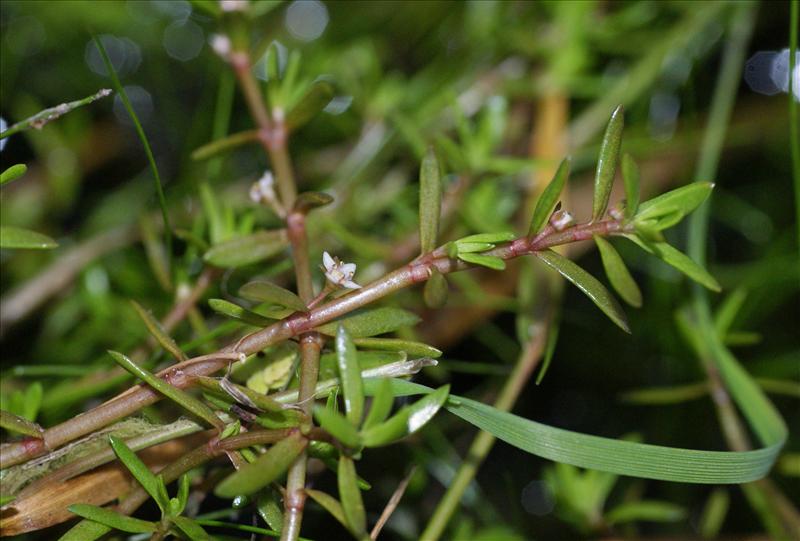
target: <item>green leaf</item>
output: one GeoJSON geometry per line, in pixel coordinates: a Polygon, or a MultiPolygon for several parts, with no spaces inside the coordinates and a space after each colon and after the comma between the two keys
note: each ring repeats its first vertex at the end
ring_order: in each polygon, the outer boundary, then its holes
{"type": "Polygon", "coordinates": [[[109,353],[115,361],[127,371],[182,407],[189,412],[202,419],[220,431],[224,430],[224,424],[206,404],[185,391],[166,382],[138,365],[121,353],[113,351],[109,351],[109,353]]]}
{"type": "Polygon", "coordinates": [[[730,497],[729,492],[723,488],[716,488],[711,493],[705,505],[700,519],[699,530],[701,537],[708,539],[717,538],[718,535],[729,509],[730,497]]]}
{"type": "Polygon", "coordinates": [[[332,496],[324,492],[318,490],[306,488],[304,492],[321,506],[342,525],[349,530],[349,526],[340,502],[332,496]]]}
{"type": "Polygon", "coordinates": [[[208,303],[211,308],[216,312],[227,317],[255,326],[264,327],[271,325],[279,318],[277,313],[274,317],[267,317],[244,308],[226,300],[220,299],[209,299],[208,303]]]}
{"type": "Polygon", "coordinates": [[[660,218],[670,215],[677,215],[683,217],[691,212],[706,200],[715,185],[708,182],[695,182],[671,191],[641,203],[635,216],[635,222],[641,222],[660,218]]]}
{"type": "Polygon", "coordinates": [[[387,420],[364,430],[361,435],[364,445],[368,447],[376,447],[390,444],[415,432],[431,420],[446,401],[449,393],[449,385],[445,385],[411,405],[403,408],[387,420]]]}
{"type": "Polygon", "coordinates": [[[182,513],[185,508],[188,501],[189,494],[190,490],[190,480],[188,474],[184,474],[179,477],[178,482],[178,488],[177,499],[179,508],[177,512],[178,514],[182,513]]]}
{"type": "Polygon", "coordinates": [[[627,153],[623,155],[622,164],[622,176],[624,184],[626,200],[625,209],[625,218],[629,220],[634,217],[638,210],[640,195],[640,176],[638,167],[632,157],[627,153]]]}
{"type": "Polygon", "coordinates": [[[295,211],[305,214],[314,209],[326,206],[332,203],[334,200],[333,196],[323,192],[303,192],[297,196],[294,206],[295,211]]]}
{"type": "Polygon", "coordinates": [[[542,251],[535,252],[536,256],[549,266],[556,270],[588,296],[613,322],[626,332],[630,332],[624,312],[616,300],[598,280],[579,266],[570,260],[549,249],[542,251]]]}
{"type": "Polygon", "coordinates": [[[676,404],[703,397],[707,395],[709,391],[708,382],[700,382],[683,385],[656,387],[629,390],[620,395],[620,399],[625,402],[637,404],[658,405],[676,404]]]}
{"type": "Polygon", "coordinates": [[[298,433],[294,433],[286,438],[281,440],[271,447],[254,462],[245,465],[218,484],[214,492],[220,498],[232,498],[239,495],[251,495],[280,477],[303,451],[308,441],[298,433]]]}
{"type": "Polygon", "coordinates": [[[626,302],[630,305],[639,308],[642,304],[642,295],[636,283],[630,274],[621,257],[611,244],[602,237],[596,236],[593,238],[598,247],[606,274],[612,286],[622,298],[626,302]]]}
{"type": "Polygon", "coordinates": [[[656,256],[664,262],[680,271],[693,280],[699,283],[710,290],[717,292],[721,291],[721,287],[714,277],[705,270],[686,255],[665,242],[648,242],[635,235],[626,235],[626,237],[634,242],[646,251],[656,256]]]}
{"type": "Polygon", "coordinates": [[[465,262],[485,267],[496,270],[504,270],[506,267],[505,261],[499,257],[483,255],[471,253],[458,253],[458,258],[465,262]]]}
{"type": "Polygon", "coordinates": [[[718,335],[722,338],[728,335],[734,321],[745,301],[747,297],[747,290],[741,288],[737,288],[726,297],[714,315],[714,326],[718,335]]]}
{"type": "Polygon", "coordinates": [[[390,414],[394,400],[394,395],[392,391],[390,381],[386,378],[381,378],[373,398],[368,415],[363,425],[363,429],[367,430],[384,422],[390,414]]]}
{"type": "Polygon", "coordinates": [[[205,376],[197,376],[195,379],[196,383],[201,387],[226,396],[231,396],[241,402],[253,406],[258,409],[264,411],[289,413],[293,410],[283,410],[284,406],[265,395],[243,386],[228,381],[224,389],[221,383],[222,380],[205,376]],[[229,389],[235,389],[233,392],[229,389]]]}
{"type": "Polygon", "coordinates": [[[204,160],[246,144],[258,142],[258,130],[248,130],[229,135],[206,144],[196,149],[191,155],[193,160],[204,160]]]}
{"type": "Polygon", "coordinates": [[[168,254],[172,254],[172,227],[169,218],[168,209],[158,168],[147,137],[135,112],[124,88],[120,81],[112,63],[100,39],[96,35],[91,36],[101,56],[113,85],[134,125],[135,129],[144,149],[154,180],[155,189],[157,194],[164,226],[165,243],[168,254]]]}
{"type": "Polygon", "coordinates": [[[279,230],[260,231],[251,234],[237,237],[224,241],[214,246],[204,254],[204,260],[212,265],[225,268],[235,268],[255,263],[269,258],[281,252],[289,243],[284,229],[279,230]]]}
{"type": "Polygon", "coordinates": [[[685,510],[680,506],[666,502],[641,500],[620,504],[608,512],[605,516],[606,521],[611,525],[630,522],[641,521],[668,522],[674,522],[679,521],[685,518],[686,514],[685,510]]]}
{"type": "Polygon", "coordinates": [[[548,371],[553,359],[556,346],[557,345],[561,321],[555,317],[549,326],[547,340],[541,366],[535,382],[536,385],[540,385],[544,377],[548,371]]]}
{"type": "MultiPolygon", "coordinates": [[[[445,406],[447,410],[473,425],[522,450],[543,458],[584,468],[637,477],[687,483],[720,484],[739,484],[762,478],[768,473],[786,439],[786,427],[776,410],[731,354],[724,349],[721,356],[721,372],[737,404],[742,410],[765,447],[741,452],[697,450],[662,446],[606,438],[574,432],[541,424],[466,398],[453,395],[445,406]]],[[[391,384],[396,397],[432,392],[430,388],[407,381],[394,379],[391,384]]],[[[365,380],[365,390],[371,394],[377,385],[371,380],[365,380]]]]}
{"type": "Polygon", "coordinates": [[[84,518],[91,520],[118,530],[130,533],[151,533],[157,530],[157,526],[155,523],[127,516],[105,508],[87,504],[74,504],[68,507],[69,511],[84,518]]]}
{"type": "Polygon", "coordinates": [[[349,456],[342,455],[339,459],[339,466],[337,474],[339,493],[344,516],[349,530],[356,537],[360,539],[363,538],[366,532],[366,515],[360,490],[358,486],[356,472],[353,460],[349,456]]]}
{"type": "Polygon", "coordinates": [[[18,178],[24,174],[27,170],[27,166],[24,164],[16,164],[11,166],[4,171],[0,175],[0,186],[1,186],[18,178]]]}
{"type": "Polygon", "coordinates": [[[440,221],[442,188],[440,163],[434,150],[431,146],[426,153],[421,164],[420,177],[419,211],[420,221],[420,247],[423,254],[430,252],[436,247],[440,221]]]}
{"type": "Polygon", "coordinates": [[[60,104],[56,106],[45,109],[9,127],[0,134],[0,139],[3,139],[21,131],[32,128],[37,129],[41,129],[48,123],[59,118],[75,109],[92,103],[111,94],[111,90],[107,89],[102,89],[95,93],[82,99],[60,104]]]}
{"type": "Polygon", "coordinates": [[[612,188],[617,165],[624,124],[624,111],[622,105],[618,105],[613,112],[606,129],[600,149],[596,171],[594,186],[592,220],[600,220],[606,211],[612,188]]]}
{"type": "Polygon", "coordinates": [[[37,424],[30,421],[29,420],[4,410],[0,410],[0,428],[10,431],[30,436],[36,438],[42,438],[43,429],[37,424]]]}
{"type": "Polygon", "coordinates": [[[494,244],[486,242],[465,242],[459,239],[456,243],[457,252],[460,256],[461,254],[476,253],[484,252],[492,249],[496,246],[494,244]]]}
{"type": "Polygon", "coordinates": [[[176,516],[171,519],[176,526],[193,541],[209,541],[212,539],[209,535],[201,526],[191,519],[180,516],[176,516]]]}
{"type": "Polygon", "coordinates": [[[516,239],[516,235],[512,232],[499,232],[495,233],[481,233],[468,236],[457,240],[457,244],[464,243],[485,243],[492,244],[506,242],[516,239]]]}
{"type": "Polygon", "coordinates": [[[339,373],[347,420],[355,427],[360,426],[363,415],[364,399],[361,372],[355,347],[346,330],[340,324],[336,338],[336,349],[339,373]]]}
{"type": "Polygon", "coordinates": [[[239,294],[246,299],[264,303],[271,303],[293,309],[295,311],[307,311],[306,304],[294,293],[270,282],[258,280],[250,282],[242,286],[239,290],[239,294]]]}
{"type": "Polygon", "coordinates": [[[109,532],[110,532],[112,528],[100,523],[88,520],[82,520],[59,538],[59,541],[94,541],[99,539],[109,532]]]}
{"type": "Polygon", "coordinates": [[[335,336],[340,323],[352,338],[361,338],[393,332],[401,328],[415,325],[421,320],[417,315],[409,311],[392,307],[382,307],[368,310],[316,327],[317,332],[330,336],[335,336]]]}
{"type": "Polygon", "coordinates": [[[353,341],[355,345],[362,349],[371,350],[405,352],[409,357],[413,358],[424,357],[437,358],[442,355],[442,351],[429,345],[424,343],[392,338],[355,338],[353,341]]]}
{"type": "Polygon", "coordinates": [[[312,83],[310,87],[302,97],[286,116],[286,125],[289,130],[294,131],[304,125],[323,110],[330,102],[335,93],[335,86],[328,80],[321,79],[312,83]]]}
{"type": "Polygon", "coordinates": [[[43,234],[25,229],[9,226],[0,226],[0,248],[11,249],[50,249],[55,248],[59,245],[53,239],[43,234]]]}
{"type": "Polygon", "coordinates": [[[0,507],[2,507],[12,502],[16,499],[16,496],[12,495],[0,495],[0,507]]]}
{"type": "Polygon", "coordinates": [[[546,224],[555,207],[562,192],[569,176],[571,162],[570,158],[565,158],[560,164],[553,178],[543,191],[537,202],[535,209],[533,213],[529,229],[529,237],[538,234],[546,224]]]}
{"type": "Polygon", "coordinates": [[[169,501],[164,496],[164,492],[160,486],[162,483],[127,445],[122,440],[112,435],[108,437],[110,444],[116,455],[148,494],[153,498],[163,513],[168,509],[169,501]]]}
{"type": "Polygon", "coordinates": [[[153,336],[159,344],[175,358],[180,362],[187,360],[187,358],[175,341],[168,335],[158,320],[155,319],[151,313],[135,301],[132,300],[131,303],[139,316],[143,321],[148,330],[153,336]]]}
{"type": "Polygon", "coordinates": [[[283,528],[283,506],[281,502],[281,498],[279,492],[271,486],[265,488],[258,494],[257,505],[257,512],[273,531],[280,532],[283,528]]]}
{"type": "Polygon", "coordinates": [[[342,443],[348,447],[355,448],[361,446],[361,439],[356,428],[343,416],[324,407],[314,407],[314,415],[321,427],[342,443]]]}

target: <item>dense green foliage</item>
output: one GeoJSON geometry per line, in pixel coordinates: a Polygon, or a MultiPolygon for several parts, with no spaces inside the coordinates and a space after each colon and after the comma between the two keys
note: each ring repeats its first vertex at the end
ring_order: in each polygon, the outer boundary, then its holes
{"type": "Polygon", "coordinates": [[[734,2],[301,2],[218,0],[6,2],[0,3],[0,115],[7,121],[0,154],[1,420],[0,529],[28,539],[95,539],[109,532],[198,539],[250,539],[250,533],[292,538],[495,540],[665,536],[734,537],[756,532],[784,540],[800,534],[798,447],[797,230],[792,197],[789,98],[754,94],[741,80],[749,52],[787,47],[789,5],[734,2]],[[109,406],[104,401],[138,384],[109,406]],[[57,485],[60,499],[42,500],[57,485]]]}

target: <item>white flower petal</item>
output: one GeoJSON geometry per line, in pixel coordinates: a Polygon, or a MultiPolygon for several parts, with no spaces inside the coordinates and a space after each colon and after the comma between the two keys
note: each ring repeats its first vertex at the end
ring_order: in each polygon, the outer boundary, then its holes
{"type": "Polygon", "coordinates": [[[323,264],[326,270],[326,276],[335,266],[335,262],[334,260],[326,250],[324,253],[323,251],[323,264]]]}
{"type": "Polygon", "coordinates": [[[356,283],[351,280],[347,280],[343,282],[342,281],[341,285],[349,289],[361,289],[359,288],[363,287],[356,283]]]}
{"type": "Polygon", "coordinates": [[[354,274],[356,270],[356,264],[352,263],[345,263],[340,266],[340,270],[345,276],[349,275],[350,276],[354,275],[354,274]]]}

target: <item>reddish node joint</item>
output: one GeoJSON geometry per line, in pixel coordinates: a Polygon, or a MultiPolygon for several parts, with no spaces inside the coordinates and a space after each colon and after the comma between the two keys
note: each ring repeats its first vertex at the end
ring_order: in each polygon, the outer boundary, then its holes
{"type": "Polygon", "coordinates": [[[26,437],[20,442],[24,449],[26,455],[33,456],[37,456],[43,453],[46,449],[46,445],[44,439],[37,438],[31,437],[26,437]]]}
{"type": "Polygon", "coordinates": [[[416,263],[409,266],[412,283],[416,283],[424,281],[431,277],[432,271],[429,265],[425,264],[416,263]]]}
{"type": "Polygon", "coordinates": [[[529,243],[527,238],[520,238],[515,240],[511,243],[509,247],[511,251],[513,258],[523,254],[527,253],[530,249],[529,243]]]}

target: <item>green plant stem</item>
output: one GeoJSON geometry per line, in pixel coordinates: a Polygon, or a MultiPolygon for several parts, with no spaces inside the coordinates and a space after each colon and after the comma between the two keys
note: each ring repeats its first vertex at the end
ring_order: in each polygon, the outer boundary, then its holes
{"type": "MultiPolygon", "coordinates": [[[[448,486],[446,493],[441,499],[420,538],[426,541],[435,541],[440,538],[453,514],[457,508],[467,488],[474,478],[480,466],[494,445],[496,438],[488,432],[481,431],[474,439],[463,462],[448,486]]],[[[547,325],[543,325],[522,351],[513,369],[494,404],[495,408],[502,411],[510,411],[541,359],[548,335],[547,325]]]]}
{"type": "MultiPolygon", "coordinates": [[[[250,355],[270,346],[297,336],[404,288],[426,281],[434,268],[443,274],[471,269],[476,266],[447,257],[445,249],[441,248],[408,264],[359,289],[306,312],[299,312],[230,344],[217,353],[228,354],[235,351],[250,355]]],[[[135,387],[121,395],[85,413],[46,430],[43,436],[47,446],[29,440],[7,445],[0,454],[0,467],[4,468],[44,454],[47,448],[54,449],[105,426],[159,400],[161,396],[150,388],[135,387]]],[[[594,235],[603,236],[625,235],[632,232],[632,227],[612,219],[597,222],[577,224],[560,232],[547,229],[535,238],[523,237],[488,251],[484,254],[508,260],[560,245],[591,239],[594,235]]],[[[182,388],[190,386],[194,376],[211,374],[227,366],[231,355],[223,355],[218,359],[211,359],[200,362],[189,361],[174,365],[160,372],[159,376],[169,380],[172,385],[182,388]]]]}
{"type": "MultiPolygon", "coordinates": [[[[735,6],[736,11],[732,16],[731,29],[713,98],[707,127],[701,147],[700,156],[694,179],[699,182],[714,178],[716,175],[742,68],[755,21],[755,4],[749,2],[735,6]]],[[[707,376],[713,400],[727,444],[732,450],[743,451],[751,449],[751,444],[739,415],[718,372],[714,357],[723,346],[715,329],[708,294],[703,288],[693,285],[692,307],[699,332],[710,346],[703,352],[697,352],[707,376]]],[[[771,530],[777,529],[779,535],[783,528],[792,535],[800,533],[800,516],[777,487],[767,479],[741,486],[754,508],[761,501],[767,502],[767,508],[759,514],[771,530]],[[772,512],[777,512],[783,525],[770,526],[772,512]]],[[[690,220],[688,251],[694,260],[704,266],[706,261],[706,245],[710,213],[709,201],[695,211],[690,220]]]]}

